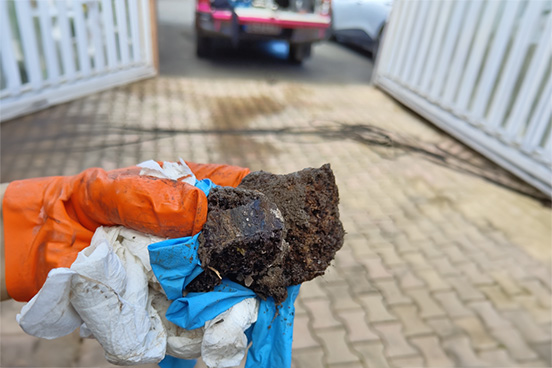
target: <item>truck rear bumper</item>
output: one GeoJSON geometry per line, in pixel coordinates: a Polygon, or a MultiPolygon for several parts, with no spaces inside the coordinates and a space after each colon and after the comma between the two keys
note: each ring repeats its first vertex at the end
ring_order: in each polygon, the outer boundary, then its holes
{"type": "MultiPolygon", "coordinates": [[[[240,39],[263,40],[278,39],[285,40],[291,43],[310,43],[326,39],[330,25],[330,17],[316,14],[302,14],[284,11],[274,11],[263,9],[236,9],[239,37],[240,39]]],[[[228,10],[205,11],[201,9],[196,10],[196,29],[201,35],[215,37],[231,38],[236,27],[232,25],[232,12],[228,10]]]]}

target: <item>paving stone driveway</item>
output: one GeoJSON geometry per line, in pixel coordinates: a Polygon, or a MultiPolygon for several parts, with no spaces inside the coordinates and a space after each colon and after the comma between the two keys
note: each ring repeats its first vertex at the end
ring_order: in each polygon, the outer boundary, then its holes
{"type": "MultiPolygon", "coordinates": [[[[293,357],[293,367],[551,367],[551,239],[551,209],[519,190],[535,195],[532,190],[407,111],[372,86],[313,85],[256,81],[223,81],[158,77],[98,94],[2,124],[1,129],[1,173],[3,182],[35,176],[74,174],[87,167],[98,166],[108,169],[130,165],[147,159],[172,160],[182,157],[191,161],[236,164],[283,174],[330,161],[340,188],[342,220],[347,231],[346,242],[327,275],[303,285],[297,303],[293,357]],[[480,176],[502,183],[498,185],[480,176]]],[[[12,302],[1,303],[1,366],[109,366],[95,341],[81,341],[76,334],[49,342],[24,335],[13,320],[20,305],[12,302]]]]}

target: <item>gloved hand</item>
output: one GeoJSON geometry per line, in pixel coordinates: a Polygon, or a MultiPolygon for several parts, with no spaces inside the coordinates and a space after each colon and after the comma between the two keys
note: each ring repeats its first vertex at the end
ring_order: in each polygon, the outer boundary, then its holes
{"type": "MultiPolygon", "coordinates": [[[[80,251],[88,246],[96,227],[120,225],[128,228],[163,237],[178,237],[194,235],[201,230],[207,216],[207,199],[201,189],[180,181],[139,175],[141,170],[138,166],[110,171],[93,168],[74,176],[40,178],[15,181],[9,184],[3,200],[3,214],[5,241],[5,276],[8,295],[19,301],[28,301],[39,291],[51,269],[70,266],[80,251]]],[[[198,180],[209,178],[216,184],[224,186],[237,186],[250,170],[226,165],[198,164],[186,162],[198,180]]]]}

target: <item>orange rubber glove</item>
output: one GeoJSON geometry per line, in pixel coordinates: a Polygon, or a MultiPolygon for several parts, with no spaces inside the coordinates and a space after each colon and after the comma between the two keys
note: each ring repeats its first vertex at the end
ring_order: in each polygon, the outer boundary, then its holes
{"type": "MultiPolygon", "coordinates": [[[[97,168],[88,169],[77,175],[68,177],[49,177],[15,181],[9,184],[3,199],[3,212],[5,244],[5,272],[8,295],[19,301],[28,301],[39,291],[51,269],[70,266],[76,258],[78,253],[89,245],[96,227],[120,225],[139,231],[163,237],[178,237],[194,235],[202,229],[207,215],[207,198],[201,190],[191,185],[173,180],[139,175],[141,169],[137,167],[109,171],[97,168]]],[[[210,178],[215,184],[223,186],[237,186],[248,173],[248,169],[233,166],[187,163],[198,179],[210,178]]]]}

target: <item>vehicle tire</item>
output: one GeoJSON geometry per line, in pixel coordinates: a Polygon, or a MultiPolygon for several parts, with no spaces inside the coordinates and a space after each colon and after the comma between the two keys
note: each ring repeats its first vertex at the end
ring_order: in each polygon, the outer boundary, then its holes
{"type": "Polygon", "coordinates": [[[289,53],[288,58],[292,63],[296,64],[300,64],[307,58],[311,56],[312,50],[312,44],[290,44],[289,49],[289,53]]]}
{"type": "Polygon", "coordinates": [[[207,58],[212,56],[213,52],[213,39],[208,37],[197,34],[196,37],[196,53],[197,57],[202,58],[207,58]]]}

